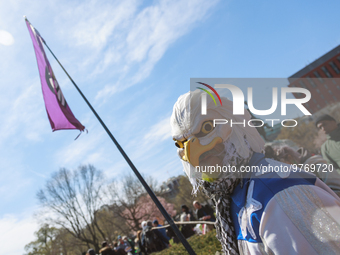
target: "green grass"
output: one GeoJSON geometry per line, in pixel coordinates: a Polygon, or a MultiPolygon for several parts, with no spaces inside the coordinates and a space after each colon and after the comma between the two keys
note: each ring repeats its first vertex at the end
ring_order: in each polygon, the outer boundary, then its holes
{"type": "MultiPolygon", "coordinates": [[[[217,240],[216,235],[216,231],[214,230],[212,231],[211,231],[205,235],[199,236],[194,236],[188,239],[188,241],[192,248],[193,248],[197,255],[214,255],[218,250],[220,253],[222,248],[220,242],[217,240]]],[[[184,254],[188,254],[184,247],[181,243],[177,244],[173,244],[172,247],[157,253],[153,253],[153,254],[162,255],[171,255],[184,254]]]]}

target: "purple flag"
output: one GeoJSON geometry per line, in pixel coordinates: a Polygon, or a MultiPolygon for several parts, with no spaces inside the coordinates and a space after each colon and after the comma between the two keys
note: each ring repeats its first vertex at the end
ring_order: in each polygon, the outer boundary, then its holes
{"type": "Polygon", "coordinates": [[[55,77],[51,67],[45,53],[43,46],[44,41],[37,30],[31,25],[26,18],[26,23],[32,40],[37,60],[38,67],[40,75],[41,82],[43,95],[45,103],[47,114],[53,131],[65,129],[77,129],[82,131],[86,128],[76,119],[68,105],[64,97],[60,87],[55,77]]]}

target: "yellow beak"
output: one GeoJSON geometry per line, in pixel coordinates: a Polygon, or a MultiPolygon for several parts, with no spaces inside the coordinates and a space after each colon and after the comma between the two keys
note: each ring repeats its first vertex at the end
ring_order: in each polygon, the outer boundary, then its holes
{"type": "Polygon", "coordinates": [[[217,144],[222,143],[223,139],[219,137],[215,137],[209,144],[205,145],[201,145],[198,138],[192,136],[189,140],[184,143],[184,156],[181,158],[185,161],[189,162],[193,167],[199,166],[199,157],[204,153],[214,148],[217,144]]]}

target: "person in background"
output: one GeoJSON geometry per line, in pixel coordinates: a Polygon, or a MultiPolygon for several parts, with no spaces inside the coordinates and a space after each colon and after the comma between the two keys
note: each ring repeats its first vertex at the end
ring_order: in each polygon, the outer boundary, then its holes
{"type": "MultiPolygon", "coordinates": [[[[201,221],[208,221],[215,222],[216,220],[215,216],[214,215],[214,211],[208,204],[204,205],[201,205],[198,201],[194,201],[193,204],[194,208],[195,206],[197,218],[201,221]]],[[[213,224],[207,224],[208,229],[211,230],[215,227],[214,226],[213,224]]]]}
{"type": "Polygon", "coordinates": [[[168,246],[170,246],[168,239],[164,237],[158,229],[152,229],[152,222],[148,221],[146,226],[143,231],[143,235],[144,237],[142,240],[142,245],[146,248],[146,252],[148,253],[160,251],[164,249],[168,246]]]}
{"type": "MultiPolygon", "coordinates": [[[[169,241],[171,239],[167,236],[166,231],[166,229],[164,228],[159,229],[158,230],[163,236],[163,237],[169,241]]],[[[161,227],[164,225],[159,224],[158,220],[156,218],[153,222],[153,227],[161,227]]]]}
{"type": "Polygon", "coordinates": [[[137,234],[135,240],[135,253],[139,255],[145,255],[147,254],[145,248],[142,244],[142,231],[140,230],[136,232],[138,233],[137,234]]]}
{"type": "Polygon", "coordinates": [[[278,160],[284,163],[292,164],[299,168],[304,169],[308,172],[310,172],[314,174],[326,184],[340,197],[340,174],[329,166],[328,162],[320,155],[312,155],[305,149],[301,147],[297,151],[287,146],[285,146],[277,150],[277,156],[278,160]]]}
{"type": "Polygon", "coordinates": [[[106,241],[103,241],[102,244],[102,249],[99,250],[100,255],[116,255],[117,253],[112,249],[111,249],[106,241]]]}
{"type": "Polygon", "coordinates": [[[273,147],[269,145],[265,146],[265,157],[268,158],[276,160],[278,160],[277,157],[276,153],[273,147]]]}
{"type": "Polygon", "coordinates": [[[118,245],[119,244],[115,241],[111,244],[113,245],[113,249],[116,250],[116,249],[118,245]]]}
{"type": "Polygon", "coordinates": [[[142,230],[146,227],[147,223],[147,221],[142,221],[141,226],[142,230]]]}
{"type": "Polygon", "coordinates": [[[94,250],[93,249],[89,249],[86,254],[87,255],[96,255],[94,250]]]}
{"type": "Polygon", "coordinates": [[[117,238],[118,240],[117,252],[118,251],[125,251],[126,254],[131,255],[132,253],[132,249],[129,243],[124,240],[123,239],[119,234],[117,238]]]}
{"type": "Polygon", "coordinates": [[[185,213],[187,218],[186,221],[196,221],[196,219],[191,210],[189,210],[188,206],[187,206],[183,204],[181,207],[182,213],[183,211],[184,215],[185,213]]]}
{"type": "MultiPolygon", "coordinates": [[[[180,241],[176,234],[174,232],[171,226],[167,226],[169,227],[166,227],[166,233],[167,235],[170,239],[171,241],[172,239],[173,243],[180,243],[180,241]]],[[[167,223],[168,222],[163,223],[166,225],[167,223]]]]}
{"type": "Polygon", "coordinates": [[[315,124],[318,129],[323,131],[327,136],[327,140],[325,142],[321,147],[321,153],[324,159],[326,159],[328,163],[333,164],[334,168],[340,169],[340,125],[338,124],[337,123],[335,119],[329,115],[325,114],[326,115],[322,115],[316,119],[315,124]]]}
{"type": "Polygon", "coordinates": [[[126,255],[127,254],[124,250],[120,249],[118,251],[118,244],[115,240],[113,243],[113,249],[116,253],[118,255],[126,255]]]}
{"type": "Polygon", "coordinates": [[[130,239],[126,236],[123,236],[122,240],[123,238],[123,242],[124,241],[130,245],[131,249],[130,253],[131,252],[133,255],[135,252],[135,248],[134,250],[135,245],[134,241],[130,239]]]}
{"type": "Polygon", "coordinates": [[[145,239],[144,230],[146,227],[147,221],[142,221],[141,224],[141,229],[142,227],[141,234],[140,238],[141,244],[144,248],[145,252],[146,250],[145,243],[145,239]]]}
{"type": "MultiPolygon", "coordinates": [[[[193,215],[193,214],[186,205],[182,205],[181,207],[182,211],[181,218],[181,222],[190,221],[195,221],[196,219],[193,215]]],[[[194,230],[193,229],[195,226],[195,224],[185,224],[181,225],[181,231],[185,238],[188,238],[195,234],[194,230]]]]}

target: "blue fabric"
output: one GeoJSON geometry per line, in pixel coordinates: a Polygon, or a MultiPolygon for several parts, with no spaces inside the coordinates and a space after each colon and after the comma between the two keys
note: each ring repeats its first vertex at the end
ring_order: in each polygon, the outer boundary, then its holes
{"type": "MultiPolygon", "coordinates": [[[[231,211],[233,224],[234,224],[236,235],[238,240],[244,240],[255,243],[260,243],[262,242],[259,235],[259,228],[262,215],[265,208],[269,201],[279,192],[290,187],[297,185],[314,185],[317,177],[314,177],[309,174],[301,172],[291,172],[289,178],[282,179],[274,172],[261,175],[261,178],[255,177],[255,173],[247,173],[243,181],[243,187],[239,184],[235,189],[232,196],[231,211]],[[262,208],[259,210],[252,213],[250,217],[252,227],[256,235],[255,239],[250,235],[247,228],[247,236],[242,236],[241,228],[238,222],[238,216],[241,209],[245,206],[246,202],[248,188],[251,181],[254,181],[253,199],[254,199],[262,204],[262,208]]],[[[249,162],[249,166],[268,166],[269,164],[262,153],[255,153],[254,154],[249,162]]]]}
{"type": "MultiPolygon", "coordinates": [[[[163,236],[169,241],[171,239],[167,236],[166,232],[166,229],[164,228],[160,229],[158,229],[163,236]]],[[[159,223],[157,227],[159,227],[164,226],[160,224],[159,223]]]]}

